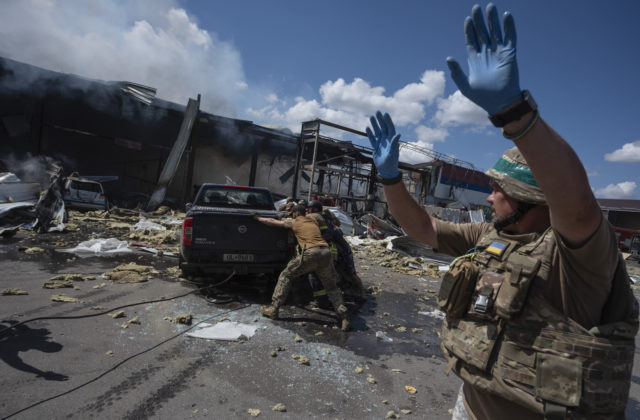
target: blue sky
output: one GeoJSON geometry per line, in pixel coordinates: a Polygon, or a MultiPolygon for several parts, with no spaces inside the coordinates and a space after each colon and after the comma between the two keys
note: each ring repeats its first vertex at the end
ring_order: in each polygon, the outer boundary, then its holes
{"type": "MultiPolygon", "coordinates": [[[[511,144],[486,119],[484,113],[461,96],[449,75],[444,58],[454,55],[466,69],[463,23],[474,1],[305,1],[299,0],[245,1],[166,0],[120,1],[4,0],[0,24],[0,55],[53,69],[106,80],[129,80],[157,87],[159,97],[182,103],[201,92],[205,111],[299,131],[301,121],[320,118],[363,130],[371,113],[378,109],[390,112],[404,139],[469,162],[486,171],[511,144]]],[[[496,1],[499,11],[511,10],[516,22],[521,87],[531,90],[543,117],[572,144],[584,164],[597,197],[640,199],[640,136],[637,123],[640,116],[639,54],[637,24],[640,8],[639,1],[546,1],[496,1]]],[[[403,153],[404,160],[419,161],[422,157],[403,153]]]]}

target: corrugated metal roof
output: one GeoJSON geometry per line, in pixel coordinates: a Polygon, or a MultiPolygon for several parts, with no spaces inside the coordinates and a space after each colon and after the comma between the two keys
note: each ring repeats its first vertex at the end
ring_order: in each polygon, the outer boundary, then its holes
{"type": "Polygon", "coordinates": [[[606,210],[612,211],[633,212],[640,212],[640,200],[618,199],[597,199],[601,209],[606,210]]]}

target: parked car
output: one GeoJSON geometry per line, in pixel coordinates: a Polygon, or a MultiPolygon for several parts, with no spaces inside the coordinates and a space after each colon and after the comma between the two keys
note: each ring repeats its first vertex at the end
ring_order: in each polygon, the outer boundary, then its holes
{"type": "Polygon", "coordinates": [[[66,207],[75,209],[94,210],[108,210],[108,202],[102,184],[99,182],[79,177],[68,177],[65,183],[63,194],[63,198],[66,207]]]}

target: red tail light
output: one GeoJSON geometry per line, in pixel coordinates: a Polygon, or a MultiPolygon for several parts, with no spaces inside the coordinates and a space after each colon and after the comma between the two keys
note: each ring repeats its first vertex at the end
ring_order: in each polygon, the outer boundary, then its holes
{"type": "Polygon", "coordinates": [[[101,193],[99,196],[100,199],[104,199],[104,194],[101,193]]]}
{"type": "Polygon", "coordinates": [[[192,245],[193,217],[189,217],[184,220],[183,227],[182,244],[186,246],[190,246],[192,245]]]}

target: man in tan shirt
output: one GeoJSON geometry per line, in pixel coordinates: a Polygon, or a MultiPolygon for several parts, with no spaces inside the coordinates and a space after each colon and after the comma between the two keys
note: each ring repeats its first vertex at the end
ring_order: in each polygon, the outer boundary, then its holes
{"type": "Polygon", "coordinates": [[[268,218],[256,217],[258,221],[268,225],[291,229],[295,236],[301,252],[291,260],[279,276],[272,298],[272,304],[268,306],[263,306],[259,308],[263,315],[277,320],[280,307],[284,304],[291,289],[293,279],[311,272],[315,272],[321,281],[334,308],[341,322],[341,329],[346,332],[352,328],[348,318],[348,311],[343,302],[342,296],[336,285],[336,280],[331,253],[327,243],[322,237],[319,226],[324,221],[318,220],[322,216],[318,214],[306,215],[306,207],[298,204],[293,213],[294,220],[279,220],[268,218]]]}
{"type": "Polygon", "coordinates": [[[452,77],[463,95],[487,111],[492,122],[503,129],[504,136],[515,143],[487,173],[494,181],[488,201],[492,208],[495,222],[458,225],[434,219],[408,194],[398,168],[399,138],[390,116],[378,112],[366,130],[373,149],[373,158],[391,212],[407,234],[444,253],[461,257],[454,262],[458,277],[445,275],[439,297],[446,304],[453,298],[459,312],[447,312],[442,335],[443,351],[449,362],[448,367],[465,381],[454,414],[455,419],[537,418],[598,417],[623,416],[631,375],[635,334],[638,327],[638,305],[630,289],[624,262],[619,255],[612,227],[604,218],[590,187],[584,168],[571,146],[542,119],[530,94],[520,89],[516,58],[516,38],[513,17],[507,12],[503,18],[504,38],[495,6],[487,6],[488,29],[479,6],[464,23],[470,72],[468,78],[454,59],[447,58],[452,77]]]}

